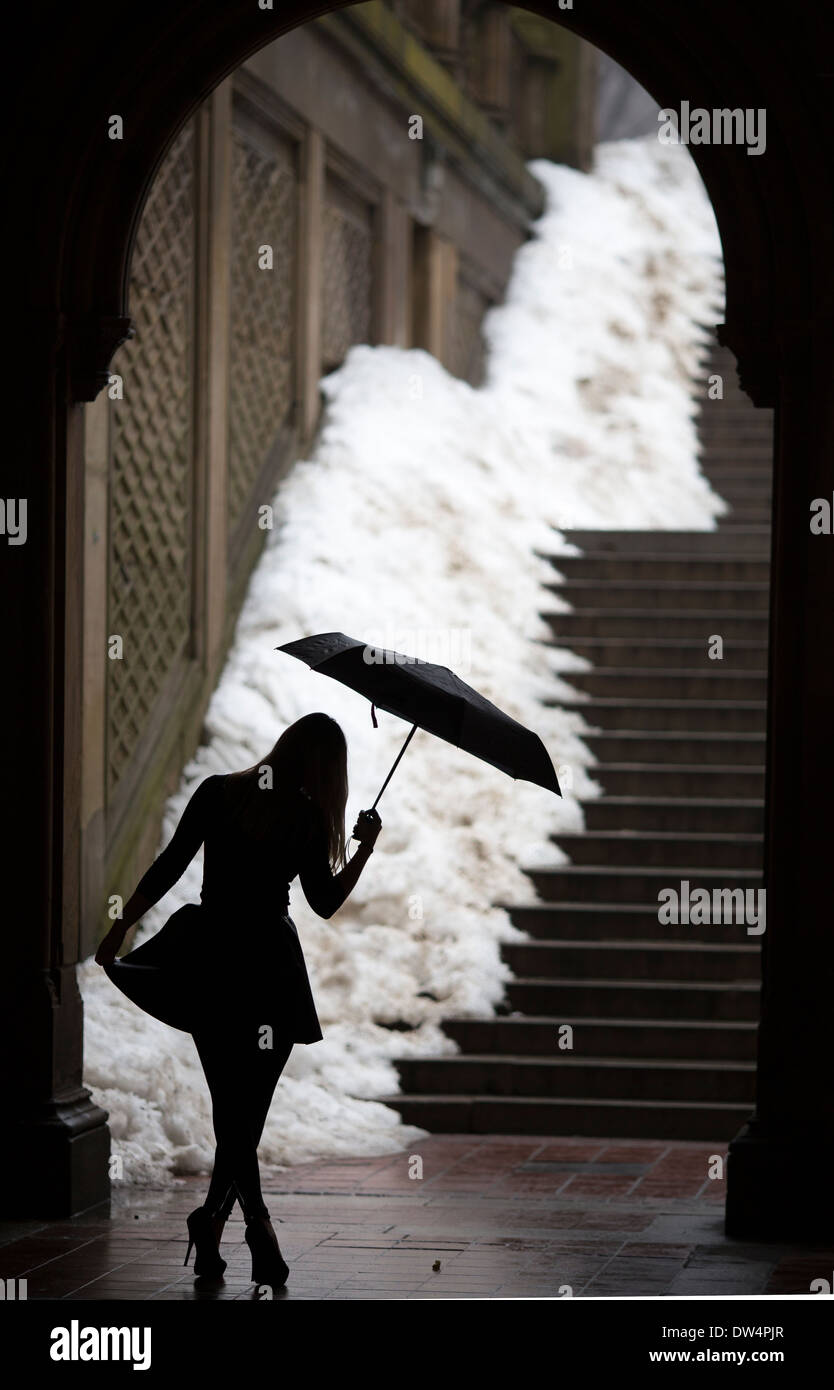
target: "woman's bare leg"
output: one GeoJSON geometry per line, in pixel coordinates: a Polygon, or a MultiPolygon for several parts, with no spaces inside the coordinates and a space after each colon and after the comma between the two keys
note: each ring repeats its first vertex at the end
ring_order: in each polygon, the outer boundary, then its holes
{"type": "Polygon", "coordinates": [[[212,1098],[214,1127],[217,1141],[214,1169],[206,1204],[216,1217],[215,1232],[220,1231],[237,1198],[240,1202],[247,1220],[260,1216],[269,1218],[261,1192],[257,1150],[276,1084],[292,1049],[292,1043],[278,1037],[273,1049],[261,1049],[256,1041],[252,1042],[252,1030],[231,1027],[219,1033],[203,1031],[194,1038],[212,1098]]]}

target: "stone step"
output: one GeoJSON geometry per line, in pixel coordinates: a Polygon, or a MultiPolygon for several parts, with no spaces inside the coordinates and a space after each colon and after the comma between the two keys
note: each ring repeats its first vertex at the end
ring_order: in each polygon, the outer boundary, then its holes
{"type": "Polygon", "coordinates": [[[710,798],[724,796],[734,799],[762,798],[764,794],[764,770],[756,768],[746,770],[739,767],[716,768],[688,765],[627,764],[594,764],[593,776],[601,785],[605,793],[612,796],[637,795],[679,798],[689,796],[710,798]]]}
{"type": "Polygon", "coordinates": [[[405,1094],[459,1094],[508,1096],[685,1101],[753,1104],[755,1066],[752,1062],[715,1060],[615,1058],[577,1055],[556,1050],[555,1055],[539,1057],[486,1054],[423,1058],[413,1057],[394,1059],[405,1094]]]}
{"type": "Polygon", "coordinates": [[[710,480],[714,473],[740,467],[758,471],[763,476],[770,478],[773,474],[772,441],[766,439],[762,442],[751,436],[743,440],[737,440],[718,429],[711,429],[699,442],[699,467],[710,480]]]}
{"type": "Polygon", "coordinates": [[[597,760],[588,770],[605,794],[582,801],[586,830],[550,836],[572,862],[563,866],[533,865],[525,870],[539,900],[503,906],[526,939],[501,944],[502,959],[514,973],[496,1018],[446,1020],[444,1031],[462,1050],[456,1057],[398,1059],[404,1094],[382,1098],[411,1123],[436,1131],[705,1140],[720,1151],[752,1113],[763,938],[755,921],[660,923],[658,895],[663,889],[754,890],[751,906],[757,913],[762,882],[773,412],[755,410],[739,387],[733,354],[716,345],[702,354],[700,376],[722,374],[724,400],[698,399],[700,467],[727,510],[710,532],[557,532],[575,554],[544,553],[555,579],[544,587],[567,612],[542,614],[556,645],[589,663],[588,671],[555,671],[562,692],[546,703],[581,715],[582,737],[597,760]],[[572,1026],[572,1049],[560,1051],[560,1028],[572,1026]],[[715,635],[725,642],[721,661],[708,655],[715,635]]]}
{"type": "Polygon", "coordinates": [[[755,479],[761,481],[770,487],[772,483],[773,469],[768,461],[765,465],[753,452],[730,460],[723,459],[720,463],[709,462],[703,470],[714,488],[718,481],[737,478],[743,481],[755,479]]]}
{"type": "MultiPolygon", "coordinates": [[[[757,1030],[754,1022],[712,1022],[603,1018],[574,1018],[570,1021],[575,1033],[574,1045],[581,1040],[583,1054],[624,1058],[672,1057],[697,1060],[755,1061],[757,1030]]],[[[551,1055],[558,1049],[561,1029],[566,1021],[560,1018],[511,1016],[481,1019],[444,1019],[443,1030],[467,1054],[551,1055]]]]}
{"type": "Polygon", "coordinates": [[[566,979],[557,982],[520,978],[507,983],[506,992],[510,1008],[528,1016],[544,1014],[559,1017],[567,1022],[578,1016],[744,1021],[753,1022],[758,1019],[760,983],[691,982],[566,979]]]}
{"type": "MultiPolygon", "coordinates": [[[[678,610],[749,612],[767,612],[769,597],[769,584],[765,582],[718,582],[697,578],[663,590],[664,607],[678,610]]],[[[562,583],[546,584],[545,588],[571,604],[575,611],[586,609],[596,610],[645,609],[658,599],[658,591],[656,579],[634,580],[617,577],[609,580],[568,579],[562,583]]]]}
{"type": "Polygon", "coordinates": [[[752,525],[763,524],[768,524],[773,516],[770,504],[760,506],[746,503],[734,503],[731,508],[730,514],[722,519],[722,525],[728,529],[739,527],[747,528],[752,525]]]}
{"type": "Polygon", "coordinates": [[[642,640],[636,637],[615,638],[607,637],[573,637],[569,649],[595,666],[610,667],[667,667],[673,669],[690,669],[702,664],[710,670],[720,664],[720,669],[766,671],[768,643],[736,638],[723,644],[723,655],[719,658],[709,657],[710,643],[702,638],[679,639],[667,638],[642,640]]]}
{"type": "Polygon", "coordinates": [[[731,835],[736,834],[762,836],[764,828],[764,801],[754,799],[613,797],[604,796],[583,800],[582,807],[586,826],[589,832],[616,831],[626,827],[633,833],[644,831],[665,831],[678,834],[707,833],[715,835],[731,835]]]}
{"type": "Polygon", "coordinates": [[[663,699],[626,699],[618,697],[601,697],[585,700],[548,699],[543,703],[580,714],[590,728],[601,729],[663,728],[667,730],[732,731],[751,733],[764,731],[766,718],[766,701],[730,701],[663,699]]]}
{"type": "Polygon", "coordinates": [[[725,377],[725,394],[722,400],[705,400],[698,422],[698,433],[720,429],[723,423],[730,422],[732,441],[762,437],[769,441],[773,435],[773,410],[755,410],[746,394],[737,389],[727,390],[729,383],[725,377]]]}
{"type": "Polygon", "coordinates": [[[654,607],[638,609],[587,609],[571,612],[544,612],[540,614],[553,633],[553,645],[571,647],[573,638],[637,637],[643,640],[684,638],[688,640],[701,640],[705,645],[714,634],[720,635],[726,644],[735,639],[766,641],[768,630],[768,612],[749,612],[681,610],[654,607]]]}
{"type": "Polygon", "coordinates": [[[724,513],[718,520],[719,531],[725,528],[728,520],[732,520],[738,507],[752,507],[762,509],[765,513],[765,524],[771,520],[773,496],[770,483],[751,475],[748,479],[733,477],[714,477],[710,479],[710,486],[731,508],[730,514],[724,513]]]}
{"type": "Polygon", "coordinates": [[[700,764],[711,766],[743,765],[763,768],[765,760],[765,732],[747,733],[699,733],[686,734],[681,731],[665,731],[651,732],[624,730],[584,735],[583,740],[600,764],[624,763],[700,764]]]}
{"type": "Polygon", "coordinates": [[[772,518],[772,497],[765,489],[758,489],[754,492],[745,492],[739,484],[713,484],[714,489],[731,510],[721,519],[722,525],[738,525],[743,516],[747,520],[762,520],[766,522],[772,518]]]}
{"type": "MultiPolygon", "coordinates": [[[[721,435],[722,429],[726,429],[726,447],[753,449],[754,445],[766,456],[773,437],[772,412],[757,412],[750,416],[751,405],[746,396],[740,393],[734,400],[725,396],[724,400],[707,402],[705,410],[698,423],[698,438],[713,436],[713,440],[721,435]]],[[[711,447],[709,463],[715,457],[711,447]]]]}
{"type": "Polygon", "coordinates": [[[744,480],[736,478],[714,478],[709,481],[712,489],[727,503],[731,510],[719,519],[719,529],[724,529],[729,521],[737,520],[737,509],[756,508],[763,516],[766,524],[771,520],[773,499],[770,484],[752,479],[744,480]]]}
{"type": "Polygon", "coordinates": [[[765,699],[768,676],[765,671],[723,669],[723,663],[706,661],[704,668],[672,669],[663,667],[643,668],[596,667],[586,671],[563,671],[560,678],[574,688],[595,697],[612,697],[616,695],[626,699],[653,698],[663,700],[674,698],[684,699],[747,700],[765,699]]]}
{"type": "MultiPolygon", "coordinates": [[[[575,609],[644,609],[657,601],[657,578],[633,579],[621,574],[607,580],[570,579],[545,585],[550,594],[555,594],[575,609]]],[[[708,613],[713,609],[734,613],[759,613],[767,609],[771,585],[761,581],[752,582],[714,581],[707,577],[682,582],[674,587],[674,613],[684,609],[696,609],[700,613],[708,613]]],[[[665,588],[663,594],[670,597],[670,588],[665,588]]]]}
{"type": "Polygon", "coordinates": [[[720,467],[727,461],[738,459],[748,460],[761,468],[772,471],[772,431],[748,429],[742,435],[738,433],[738,414],[734,420],[724,420],[705,424],[700,435],[700,466],[709,477],[713,468],[720,467]]]}
{"type": "Polygon", "coordinates": [[[727,349],[716,345],[711,351],[708,360],[709,365],[703,368],[704,374],[720,374],[724,381],[724,394],[722,399],[713,399],[700,395],[697,403],[699,407],[698,430],[717,425],[724,419],[733,419],[735,428],[773,434],[773,411],[754,408],[747,394],[740,389],[737,380],[735,361],[727,349]]]}
{"type": "Polygon", "coordinates": [[[673,556],[694,550],[705,556],[715,554],[722,557],[730,553],[735,559],[743,555],[770,560],[770,525],[758,525],[734,532],[731,539],[724,530],[704,531],[647,531],[613,530],[607,531],[568,530],[559,532],[566,542],[584,551],[641,555],[646,554],[669,554],[673,556]]]}
{"type": "Polygon", "coordinates": [[[730,484],[738,484],[742,486],[754,486],[764,495],[771,496],[773,476],[770,468],[756,467],[752,460],[735,459],[726,461],[720,465],[703,470],[712,489],[722,495],[724,487],[730,484]]]}
{"type": "Polygon", "coordinates": [[[502,904],[514,925],[535,940],[546,942],[564,940],[581,942],[658,940],[706,945],[720,943],[746,946],[760,938],[750,938],[744,921],[735,921],[719,926],[709,923],[678,923],[660,924],[658,920],[658,903],[656,897],[653,903],[574,901],[545,902],[541,901],[524,904],[502,904]]]}
{"type": "MultiPolygon", "coordinates": [[[[772,474],[770,470],[762,470],[729,462],[720,469],[704,470],[711,489],[720,496],[725,497],[725,489],[735,487],[745,490],[745,496],[752,501],[761,499],[770,503],[772,499],[772,474]]],[[[726,515],[722,515],[717,522],[719,529],[725,524],[726,515]]]]}
{"type": "MultiPolygon", "coordinates": [[[[761,953],[758,945],[715,941],[711,944],[653,939],[612,941],[538,940],[526,942],[502,943],[501,956],[519,978],[558,981],[563,976],[575,979],[619,978],[682,981],[754,982],[760,978],[761,953]]],[[[655,938],[663,932],[662,926],[655,926],[655,938]]]]}
{"type": "MultiPolygon", "coordinates": [[[[763,872],[758,868],[719,867],[714,869],[684,866],[639,866],[575,865],[558,865],[526,865],[524,871],[531,880],[542,899],[547,902],[563,900],[607,903],[659,903],[659,891],[673,888],[680,893],[682,880],[688,882],[690,895],[697,888],[712,890],[741,890],[761,888],[763,872]]],[[[714,937],[723,929],[717,924],[712,927],[714,937]]],[[[652,935],[663,936],[662,926],[658,923],[658,931],[652,935]]]]}
{"type": "Polygon", "coordinates": [[[742,448],[716,431],[701,442],[699,463],[702,472],[714,487],[713,477],[729,471],[748,471],[770,482],[773,476],[772,447],[767,445],[763,448],[751,438],[742,448]]]}
{"type": "Polygon", "coordinates": [[[772,501],[772,493],[770,481],[751,473],[749,476],[739,476],[736,472],[719,474],[713,474],[710,480],[711,486],[726,500],[762,501],[770,505],[772,501]]]}
{"type": "Polygon", "coordinates": [[[751,1115],[751,1104],[678,1102],[635,1100],[567,1099],[454,1095],[412,1095],[397,1094],[377,1098],[400,1114],[404,1122],[437,1133],[463,1134],[574,1135],[615,1139],[643,1138],[713,1142],[720,1153],[751,1115]]]}
{"type": "Polygon", "coordinates": [[[572,864],[581,865],[605,864],[609,866],[650,867],[691,863],[698,864],[710,869],[734,867],[762,870],[763,838],[760,834],[693,832],[684,835],[666,830],[647,831],[627,828],[569,833],[556,832],[550,837],[564,852],[572,864]]]}
{"type": "Polygon", "coordinates": [[[618,554],[594,551],[574,556],[540,555],[569,578],[597,580],[652,580],[655,584],[675,581],[680,583],[696,580],[767,583],[769,579],[769,562],[765,559],[689,554],[668,555],[662,554],[618,554]]]}

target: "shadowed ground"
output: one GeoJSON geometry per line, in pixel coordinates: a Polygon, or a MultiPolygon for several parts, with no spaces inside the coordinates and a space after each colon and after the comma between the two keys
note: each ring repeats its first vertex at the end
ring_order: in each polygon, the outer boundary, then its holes
{"type": "MultiPolygon", "coordinates": [[[[424,1140],[413,1150],[422,1160],[423,1178],[409,1178],[414,1158],[407,1152],[373,1158],[321,1160],[264,1176],[264,1192],[291,1274],[283,1299],[553,1298],[568,1285],[574,1297],[732,1295],[809,1293],[812,1278],[831,1278],[834,1254],[830,1249],[734,1242],[723,1237],[724,1182],[706,1177],[709,1155],[721,1152],[721,1145],[526,1137],[445,1135],[424,1140]]],[[[110,1216],[104,1206],[71,1221],[3,1223],[0,1227],[0,1276],[27,1279],[29,1300],[187,1300],[256,1298],[238,1207],[221,1244],[228,1266],[223,1284],[195,1282],[191,1267],[182,1268],[186,1245],[185,1215],[203,1199],[207,1180],[189,1177],[164,1190],[115,1185],[110,1216]]]]}

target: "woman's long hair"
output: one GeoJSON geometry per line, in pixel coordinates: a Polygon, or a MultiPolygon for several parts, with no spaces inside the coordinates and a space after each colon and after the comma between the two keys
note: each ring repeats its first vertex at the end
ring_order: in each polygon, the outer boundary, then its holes
{"type": "Polygon", "coordinates": [[[330,863],[334,871],[346,863],[345,814],[348,791],[346,739],[340,725],[326,713],[314,712],[298,719],[283,732],[267,756],[251,767],[229,776],[235,819],[247,832],[259,839],[273,834],[279,825],[286,822],[287,804],[283,793],[302,790],[322,815],[325,825],[330,863]]]}

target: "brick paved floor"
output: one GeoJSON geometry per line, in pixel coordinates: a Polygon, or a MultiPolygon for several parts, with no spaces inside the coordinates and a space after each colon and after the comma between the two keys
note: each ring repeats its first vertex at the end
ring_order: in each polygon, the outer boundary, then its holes
{"type": "MultiPolygon", "coordinates": [[[[264,1174],[264,1192],[291,1274],[282,1298],[343,1300],[351,1299],[552,1298],[568,1292],[579,1297],[809,1293],[811,1278],[832,1278],[834,1252],[818,1247],[733,1242],[723,1236],[724,1182],[707,1178],[707,1158],[721,1149],[715,1145],[465,1135],[431,1137],[406,1152],[374,1158],[329,1159],[264,1174]],[[414,1153],[422,1160],[423,1177],[411,1177],[414,1153]]],[[[207,1180],[187,1178],[165,1188],[115,1187],[112,1203],[69,1221],[0,1222],[0,1278],[26,1278],[29,1300],[163,1300],[250,1299],[258,1296],[249,1278],[250,1265],[239,1208],[226,1230],[221,1251],[229,1264],[222,1282],[207,1284],[182,1265],[186,1247],[185,1215],[203,1199],[207,1180]]]]}

